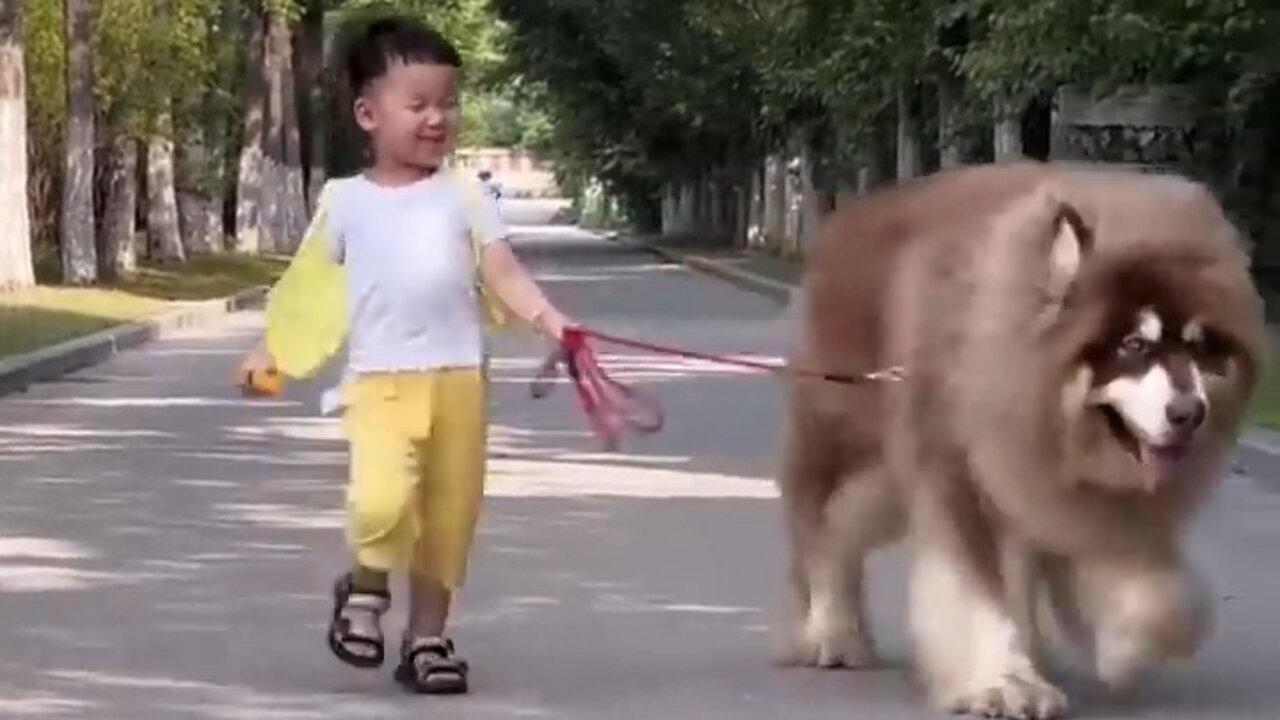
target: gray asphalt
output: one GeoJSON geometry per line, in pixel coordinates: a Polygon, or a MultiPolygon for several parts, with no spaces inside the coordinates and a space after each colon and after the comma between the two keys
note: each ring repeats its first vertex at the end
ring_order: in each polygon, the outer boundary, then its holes
{"type": "MultiPolygon", "coordinates": [[[[771,477],[780,394],[772,379],[690,362],[612,351],[605,358],[613,373],[658,393],[669,415],[662,434],[628,442],[621,454],[602,453],[564,389],[535,403],[524,384],[545,348],[525,336],[497,340],[490,492],[470,582],[460,600],[453,633],[474,666],[472,695],[453,699],[405,697],[392,685],[389,669],[358,672],[333,660],[323,642],[329,582],[345,564],[340,530],[344,453],[334,422],[317,414],[321,382],[292,385],[279,401],[245,401],[229,388],[229,370],[260,328],[260,316],[245,312],[220,326],[167,339],[55,383],[0,400],[0,718],[319,720],[355,718],[929,718],[899,672],[781,671],[766,663],[766,630],[778,597],[783,551],[771,477]]],[[[1217,583],[1219,628],[1199,658],[1153,677],[1135,701],[1119,704],[1074,681],[1082,717],[1280,718],[1280,591],[1275,560],[1280,543],[1280,464],[1273,455],[1247,452],[1196,530],[1193,548],[1217,583]]],[[[554,297],[577,318],[610,330],[708,350],[777,355],[780,309],[767,300],[566,227],[525,226],[518,245],[554,297]]],[[[891,661],[903,658],[901,554],[894,551],[874,565],[873,618],[891,661]]],[[[545,223],[552,209],[547,203],[511,203],[512,221],[545,223]]],[[[402,625],[403,596],[398,597],[388,629],[394,639],[402,625]]]]}

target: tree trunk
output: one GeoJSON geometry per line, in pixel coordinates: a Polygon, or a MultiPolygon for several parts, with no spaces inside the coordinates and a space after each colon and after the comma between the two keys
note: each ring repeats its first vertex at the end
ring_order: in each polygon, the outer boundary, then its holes
{"type": "MultiPolygon", "coordinates": [[[[161,262],[185,262],[187,256],[180,225],[176,183],[173,111],[172,94],[175,88],[169,87],[161,99],[157,117],[147,139],[146,178],[148,257],[161,262]]],[[[154,0],[157,17],[167,19],[170,12],[170,0],[154,0]]]]}
{"type": "Polygon", "coordinates": [[[674,231],[678,206],[678,201],[675,186],[669,181],[663,184],[660,218],[660,226],[662,235],[671,235],[674,231]]]}
{"type": "Polygon", "coordinates": [[[942,168],[952,168],[962,164],[964,156],[962,141],[956,121],[956,107],[960,93],[959,80],[948,73],[939,79],[938,98],[939,163],[942,168]]]}
{"type": "Polygon", "coordinates": [[[264,142],[262,156],[262,210],[261,223],[263,235],[263,248],[273,252],[280,252],[283,248],[285,177],[283,162],[284,129],[281,121],[284,110],[284,100],[279,57],[277,51],[277,18],[268,13],[266,29],[263,61],[266,91],[264,123],[264,142]]]}
{"type": "Polygon", "coordinates": [[[812,144],[807,137],[799,140],[799,185],[801,194],[799,212],[799,226],[796,238],[795,254],[801,256],[805,254],[809,242],[817,228],[825,211],[826,197],[814,184],[814,153],[812,144]]]}
{"type": "MultiPolygon", "coordinates": [[[[224,46],[237,41],[235,30],[239,7],[238,2],[223,2],[220,10],[207,16],[211,31],[206,48],[211,60],[208,88],[197,98],[188,93],[189,103],[183,111],[193,118],[184,123],[184,141],[180,147],[177,160],[177,189],[180,223],[187,250],[192,254],[207,254],[224,250],[223,209],[226,197],[226,161],[230,110],[225,107],[220,96],[225,89],[234,86],[234,68],[224,46]]],[[[182,93],[175,93],[175,99],[182,97],[182,93]]]]}
{"type": "Polygon", "coordinates": [[[111,145],[107,176],[107,196],[104,213],[103,232],[103,252],[100,260],[101,274],[107,279],[125,277],[137,271],[136,223],[138,198],[138,143],[133,137],[121,136],[114,139],[111,145]]]}
{"type": "Polygon", "coordinates": [[[803,177],[802,159],[800,155],[800,147],[794,134],[786,146],[784,184],[786,194],[782,254],[786,257],[795,257],[799,256],[802,228],[803,207],[805,200],[805,191],[803,177]]]}
{"type": "Polygon", "coordinates": [[[290,253],[305,229],[306,211],[297,116],[293,81],[291,33],[286,16],[276,13],[269,18],[266,43],[267,117],[264,157],[264,222],[271,247],[275,252],[290,253]]]}
{"type": "Polygon", "coordinates": [[[764,240],[764,213],[766,178],[766,165],[762,162],[758,167],[752,170],[750,174],[746,228],[746,243],[749,248],[758,248],[763,246],[764,240]]]}
{"type": "Polygon", "coordinates": [[[208,174],[210,165],[207,140],[205,130],[199,123],[194,123],[189,130],[177,158],[177,174],[175,179],[180,229],[186,250],[192,255],[209,254],[217,250],[213,242],[208,209],[211,201],[210,184],[208,174]]]}
{"type": "Polygon", "coordinates": [[[764,217],[764,244],[771,251],[780,253],[783,248],[786,229],[787,180],[786,173],[786,154],[781,151],[775,151],[766,159],[764,217]]]}
{"type": "Polygon", "coordinates": [[[1020,113],[1010,111],[1003,107],[998,109],[997,120],[993,127],[993,140],[994,158],[996,162],[1007,162],[1020,160],[1024,157],[1021,133],[1020,113]]]}
{"type": "Polygon", "coordinates": [[[897,98],[897,166],[896,177],[900,180],[912,178],[920,175],[922,168],[921,153],[922,147],[920,125],[914,105],[912,91],[905,89],[899,91],[897,98]]]}
{"type": "Polygon", "coordinates": [[[306,123],[299,122],[299,129],[308,152],[305,162],[307,185],[307,207],[309,212],[314,212],[316,202],[326,179],[327,143],[326,102],[324,75],[324,16],[322,3],[311,3],[303,19],[303,27],[300,40],[300,77],[307,90],[306,123]]]}
{"type": "Polygon", "coordinates": [[[877,122],[871,129],[870,135],[860,154],[860,161],[856,178],[856,187],[859,194],[867,194],[893,178],[896,153],[893,140],[894,126],[888,122],[877,122]]]}
{"type": "Polygon", "coordinates": [[[156,133],[148,138],[147,160],[148,232],[153,258],[162,261],[185,262],[187,255],[182,240],[178,214],[175,185],[174,151],[173,142],[166,134],[156,133]]]}
{"type": "Polygon", "coordinates": [[[216,87],[205,94],[203,104],[206,120],[204,127],[207,153],[206,174],[208,195],[205,207],[205,223],[210,243],[215,251],[223,251],[234,245],[228,238],[229,232],[224,211],[228,200],[234,200],[234,185],[232,181],[231,152],[236,143],[233,138],[232,121],[235,113],[227,98],[235,94],[238,70],[235,61],[237,53],[226,51],[225,46],[236,47],[242,41],[240,17],[244,11],[243,3],[238,0],[226,0],[221,6],[217,32],[211,34],[209,51],[219,58],[216,87]]]}
{"type": "Polygon", "coordinates": [[[94,167],[94,108],[91,23],[92,9],[89,0],[64,0],[65,29],[67,114],[65,121],[61,238],[62,279],[65,284],[80,285],[94,284],[97,280],[97,267],[93,189],[94,167]]]}
{"type": "Polygon", "coordinates": [[[223,210],[229,188],[227,173],[227,160],[229,136],[229,115],[216,108],[209,108],[205,132],[206,145],[205,178],[205,194],[203,206],[204,226],[208,245],[213,252],[220,252],[226,249],[226,233],[223,210]]]}
{"type": "Polygon", "coordinates": [[[693,183],[693,193],[694,203],[693,207],[694,217],[693,231],[698,239],[705,239],[711,231],[711,213],[710,200],[711,196],[710,183],[706,173],[698,173],[697,179],[693,183]]]}
{"type": "Polygon", "coordinates": [[[727,244],[731,246],[736,246],[740,244],[738,240],[740,232],[744,232],[744,226],[740,221],[739,213],[740,201],[740,186],[732,173],[727,171],[721,185],[720,194],[721,220],[727,244]]]}
{"type": "Polygon", "coordinates": [[[283,15],[275,23],[276,50],[279,60],[278,71],[282,95],[281,138],[283,142],[281,155],[285,176],[284,219],[281,249],[291,254],[299,244],[308,224],[307,190],[302,148],[297,96],[297,79],[293,57],[292,30],[283,15]]]}
{"type": "Polygon", "coordinates": [[[750,240],[752,221],[752,212],[755,171],[750,169],[740,169],[734,189],[734,241],[737,246],[744,249],[750,245],[750,240]]]}
{"type": "Polygon", "coordinates": [[[706,189],[706,210],[707,218],[705,224],[708,230],[708,234],[714,243],[719,244],[724,233],[725,227],[723,221],[724,208],[722,203],[724,190],[719,171],[714,169],[705,185],[706,189]]]}
{"type": "Polygon", "coordinates": [[[0,0],[0,290],[32,286],[35,282],[31,245],[31,233],[27,191],[28,174],[24,59],[22,44],[22,2],[18,0],[0,0]]]}
{"type": "Polygon", "coordinates": [[[265,126],[266,94],[265,71],[265,15],[260,3],[251,3],[246,9],[247,25],[244,35],[247,46],[245,65],[245,103],[243,111],[243,138],[239,161],[237,184],[235,247],[238,252],[257,253],[265,249],[262,228],[262,209],[264,198],[264,164],[263,149],[265,126]]]}
{"type": "Polygon", "coordinates": [[[734,246],[736,242],[738,226],[737,197],[737,186],[731,173],[726,170],[719,187],[719,209],[721,217],[721,223],[726,243],[730,246],[734,246]]]}
{"type": "Polygon", "coordinates": [[[679,209],[678,214],[679,220],[677,224],[679,234],[692,233],[696,231],[696,202],[697,196],[695,183],[688,180],[683,180],[680,185],[678,204],[679,209]]]}

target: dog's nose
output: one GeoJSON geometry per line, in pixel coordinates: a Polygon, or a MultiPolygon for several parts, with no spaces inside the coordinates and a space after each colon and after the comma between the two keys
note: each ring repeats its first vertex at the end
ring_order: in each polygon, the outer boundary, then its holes
{"type": "Polygon", "coordinates": [[[1184,395],[1176,398],[1169,403],[1166,408],[1166,416],[1170,424],[1178,430],[1187,431],[1195,429],[1203,422],[1206,410],[1204,401],[1193,395],[1184,395]]]}

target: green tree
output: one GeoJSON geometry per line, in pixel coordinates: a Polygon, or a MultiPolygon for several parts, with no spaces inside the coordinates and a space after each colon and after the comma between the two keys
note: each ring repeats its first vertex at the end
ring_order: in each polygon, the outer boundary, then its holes
{"type": "Polygon", "coordinates": [[[632,0],[603,4],[575,2],[499,0],[494,6],[512,29],[508,64],[521,75],[543,84],[554,129],[551,134],[554,157],[563,175],[598,176],[610,192],[618,196],[634,219],[653,224],[662,185],[671,178],[695,181],[717,172],[729,174],[758,154],[761,144],[759,95],[753,66],[742,61],[743,47],[697,17],[702,6],[690,0],[658,4],[632,0]]]}

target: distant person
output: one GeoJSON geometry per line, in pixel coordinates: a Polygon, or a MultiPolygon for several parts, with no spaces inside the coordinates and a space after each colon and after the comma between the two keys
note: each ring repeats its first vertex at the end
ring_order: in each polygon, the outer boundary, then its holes
{"type": "Polygon", "coordinates": [[[496,201],[501,199],[502,193],[501,187],[496,181],[492,179],[492,173],[488,170],[481,170],[478,174],[479,181],[484,191],[496,201]]]}
{"type": "Polygon", "coordinates": [[[355,94],[354,116],[369,141],[373,160],[363,173],[329,182],[303,244],[269,300],[264,344],[244,361],[241,372],[250,386],[255,373],[308,377],[346,340],[347,360],[340,396],[349,454],[345,528],[353,565],[334,582],[328,645],[341,660],[356,667],[375,668],[384,662],[383,616],[390,606],[389,573],[405,572],[409,578],[408,626],[399,648],[395,679],[409,691],[434,694],[467,692],[469,667],[445,631],[455,591],[464,581],[483,497],[487,423],[483,333],[486,298],[490,292],[516,317],[558,343],[568,321],[545,296],[512,251],[496,203],[472,179],[443,167],[458,134],[458,51],[446,39],[412,19],[392,18],[372,22],[348,47],[344,66],[355,94]],[[344,302],[329,302],[335,283],[344,302]]]}

